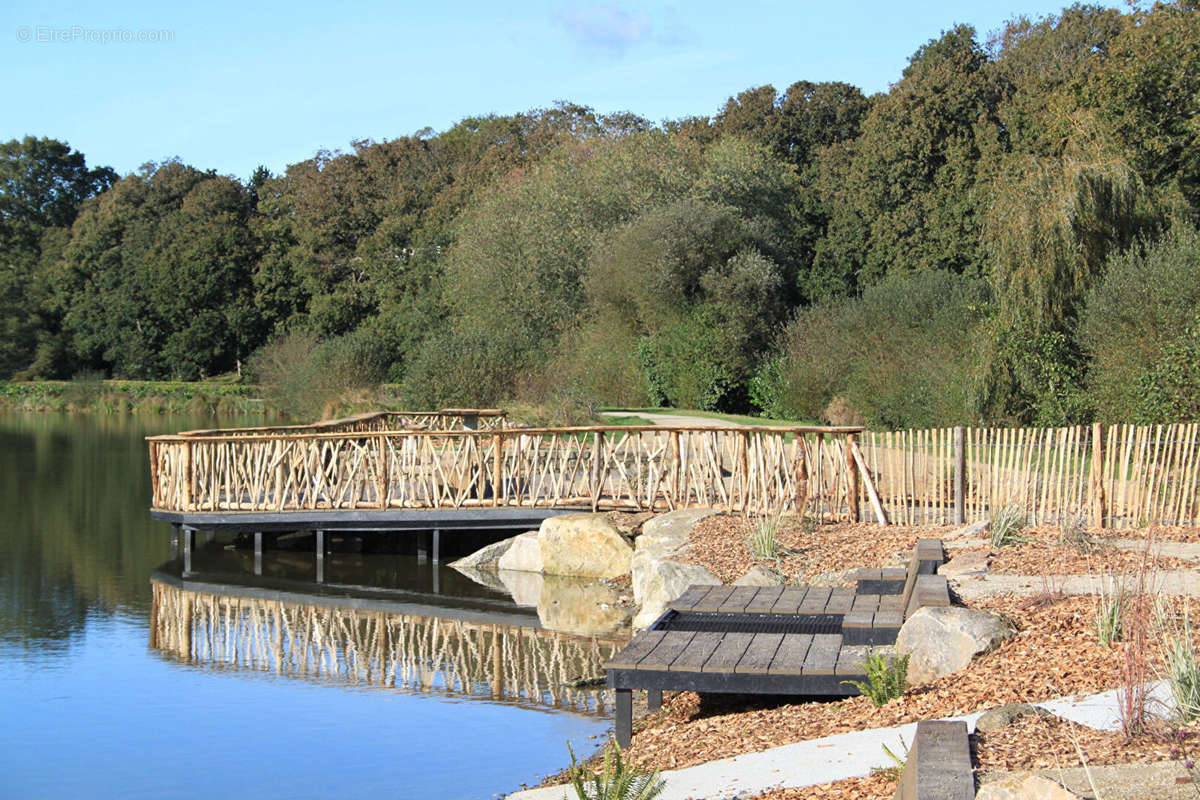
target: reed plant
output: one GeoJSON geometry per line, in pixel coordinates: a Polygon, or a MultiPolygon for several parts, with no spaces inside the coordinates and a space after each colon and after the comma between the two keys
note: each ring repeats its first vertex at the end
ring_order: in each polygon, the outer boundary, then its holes
{"type": "Polygon", "coordinates": [[[1003,507],[997,512],[991,521],[990,534],[990,543],[993,548],[997,548],[1029,542],[1029,538],[1025,535],[1024,530],[1026,523],[1026,514],[1019,506],[1010,504],[1003,507]]]}
{"type": "Polygon", "coordinates": [[[1102,646],[1109,647],[1123,640],[1123,624],[1129,597],[1129,593],[1125,585],[1124,576],[1101,577],[1094,615],[1094,621],[1097,638],[1102,646]]]}
{"type": "Polygon", "coordinates": [[[781,522],[778,517],[767,517],[760,520],[753,525],[747,535],[747,544],[753,558],[757,560],[771,560],[775,558],[778,552],[778,535],[781,522]]]}

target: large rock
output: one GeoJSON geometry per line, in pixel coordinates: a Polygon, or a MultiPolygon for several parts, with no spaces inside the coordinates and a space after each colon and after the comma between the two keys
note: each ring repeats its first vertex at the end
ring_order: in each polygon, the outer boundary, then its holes
{"type": "Polygon", "coordinates": [[[496,574],[504,590],[508,592],[517,606],[537,607],[540,603],[544,582],[544,577],[541,573],[517,570],[498,570],[496,574]]]}
{"type": "Polygon", "coordinates": [[[542,587],[537,609],[539,618],[544,628],[584,636],[600,636],[612,633],[629,625],[629,613],[618,605],[619,597],[613,588],[601,582],[547,575],[542,577],[542,587]]]}
{"type": "Polygon", "coordinates": [[[495,570],[491,568],[483,569],[467,566],[461,566],[451,565],[461,574],[478,584],[502,593],[509,591],[495,570]]]}
{"type": "Polygon", "coordinates": [[[550,517],[543,522],[538,533],[544,573],[553,575],[604,578],[616,577],[630,572],[633,549],[612,523],[604,515],[584,513],[550,517]]]}
{"type": "Polygon", "coordinates": [[[909,654],[908,679],[915,684],[926,683],[966,667],[975,656],[988,651],[1014,633],[998,616],[983,611],[956,607],[923,607],[914,613],[902,626],[896,641],[896,652],[901,655],[909,654]]]}
{"type": "Polygon", "coordinates": [[[543,561],[538,531],[531,531],[519,535],[511,540],[511,544],[507,551],[496,561],[496,568],[502,570],[511,570],[527,572],[543,572],[543,561]]]}
{"type": "Polygon", "coordinates": [[[708,517],[721,513],[712,509],[680,509],[647,520],[642,526],[641,532],[636,541],[638,551],[654,552],[661,554],[676,552],[686,545],[692,530],[698,522],[708,517]]]}
{"type": "Polygon", "coordinates": [[[721,581],[703,566],[662,559],[642,557],[635,561],[633,576],[634,599],[642,608],[632,622],[635,629],[646,629],[664,612],[668,603],[678,597],[691,585],[720,585],[721,581]]]}
{"type": "Polygon", "coordinates": [[[990,557],[990,550],[974,550],[960,553],[938,567],[937,573],[948,578],[956,578],[977,577],[985,574],[989,571],[990,557]]]}
{"type": "Polygon", "coordinates": [[[988,710],[982,714],[976,722],[975,731],[979,733],[988,733],[1002,728],[1023,717],[1032,715],[1047,716],[1052,716],[1051,712],[1043,708],[1027,703],[1008,703],[988,710]]]}
{"type": "Polygon", "coordinates": [[[449,566],[457,568],[495,569],[498,561],[507,553],[518,537],[513,537],[486,546],[469,555],[449,563],[449,566]]]}
{"type": "Polygon", "coordinates": [[[785,581],[784,576],[777,571],[764,565],[754,565],[746,573],[735,581],[733,585],[762,587],[782,585],[785,581]]]}
{"type": "Polygon", "coordinates": [[[1017,773],[982,785],[976,795],[976,800],[1079,800],[1079,796],[1046,778],[1038,776],[1017,773]]]}

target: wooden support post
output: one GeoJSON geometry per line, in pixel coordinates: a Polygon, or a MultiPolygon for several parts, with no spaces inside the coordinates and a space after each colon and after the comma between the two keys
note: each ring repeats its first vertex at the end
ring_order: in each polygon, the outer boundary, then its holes
{"type": "Polygon", "coordinates": [[[858,471],[854,464],[853,451],[857,438],[856,434],[847,434],[844,455],[847,471],[847,500],[849,508],[849,518],[851,522],[860,522],[860,480],[858,471]]]}
{"type": "Polygon", "coordinates": [[[954,430],[954,524],[963,524],[965,520],[965,477],[966,467],[965,430],[963,426],[957,426],[954,430]]]}
{"type": "Polygon", "coordinates": [[[419,565],[427,562],[429,558],[429,553],[431,533],[427,531],[420,531],[416,534],[417,538],[417,559],[419,565]]]}
{"type": "Polygon", "coordinates": [[[501,504],[503,459],[503,436],[499,433],[493,434],[494,454],[494,458],[492,482],[493,506],[498,506],[501,504]]]}
{"type": "Polygon", "coordinates": [[[262,571],[263,536],[262,532],[254,532],[254,574],[261,577],[262,571]]]}
{"type": "Polygon", "coordinates": [[[671,444],[671,481],[670,485],[672,497],[668,505],[672,509],[686,505],[680,502],[681,468],[681,461],[682,457],[679,431],[674,430],[670,432],[671,444]]]}
{"type": "Polygon", "coordinates": [[[632,689],[616,689],[615,694],[615,737],[619,746],[625,750],[630,746],[632,737],[632,689]]]}
{"type": "Polygon", "coordinates": [[[498,625],[491,625],[492,639],[492,670],[491,695],[493,699],[500,699],[503,695],[503,662],[501,633],[498,625]]]}
{"type": "Polygon", "coordinates": [[[192,488],[193,478],[193,457],[192,448],[193,442],[189,441],[183,444],[184,477],[183,495],[182,499],[184,512],[193,510],[193,492],[192,488]]]}
{"type": "Polygon", "coordinates": [[[432,542],[431,551],[433,565],[436,565],[440,563],[440,529],[435,528],[432,532],[432,542]]]}
{"type": "Polygon", "coordinates": [[[593,435],[592,458],[590,481],[590,491],[592,499],[592,510],[594,514],[598,509],[601,491],[601,462],[603,450],[603,431],[596,430],[593,435]]]}
{"type": "Polygon", "coordinates": [[[194,531],[190,528],[184,528],[184,571],[185,575],[192,571],[192,555],[194,540],[194,531]]]}
{"type": "Polygon", "coordinates": [[[651,712],[657,711],[662,707],[663,693],[662,689],[651,689],[647,691],[647,700],[648,710],[651,712]]]}
{"type": "Polygon", "coordinates": [[[316,583],[324,583],[325,549],[325,532],[322,530],[315,531],[316,545],[316,583]]]}
{"type": "Polygon", "coordinates": [[[1092,526],[1097,529],[1103,529],[1105,522],[1105,511],[1106,503],[1103,468],[1104,460],[1104,438],[1102,424],[1097,422],[1092,424],[1092,451],[1090,475],[1090,503],[1092,515],[1092,526]]]}

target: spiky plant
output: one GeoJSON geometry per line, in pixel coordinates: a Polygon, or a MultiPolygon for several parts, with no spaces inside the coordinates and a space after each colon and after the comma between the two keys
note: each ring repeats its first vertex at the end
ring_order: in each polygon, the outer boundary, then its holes
{"type": "Polygon", "coordinates": [[[1026,523],[1026,513],[1019,507],[1015,505],[1006,505],[997,512],[991,521],[990,536],[991,547],[998,549],[1005,546],[1024,543],[1030,541],[1023,531],[1026,523]]]}
{"type": "Polygon", "coordinates": [[[760,560],[770,560],[776,557],[778,550],[778,533],[780,526],[780,520],[776,517],[768,517],[760,520],[752,527],[747,536],[747,544],[753,558],[760,560]]]}
{"type": "Polygon", "coordinates": [[[572,749],[568,743],[571,760],[569,771],[572,785],[579,800],[653,800],[661,794],[665,787],[665,781],[661,779],[657,770],[646,773],[635,767],[622,757],[621,749],[614,741],[606,746],[600,771],[589,776],[583,764],[578,762],[572,749]]]}
{"type": "Polygon", "coordinates": [[[878,708],[903,695],[907,687],[907,674],[909,655],[899,656],[879,650],[869,652],[864,662],[855,662],[863,668],[867,678],[866,681],[847,680],[842,683],[854,686],[878,708]]]}

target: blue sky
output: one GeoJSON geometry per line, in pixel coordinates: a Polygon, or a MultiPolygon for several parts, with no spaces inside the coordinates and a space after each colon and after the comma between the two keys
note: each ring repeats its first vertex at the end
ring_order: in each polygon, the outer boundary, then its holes
{"type": "Polygon", "coordinates": [[[192,5],[155,2],[72,3],[8,0],[0,11],[0,68],[7,77],[0,141],[29,134],[64,139],[87,156],[89,164],[108,164],[124,175],[146,161],[178,156],[191,165],[245,178],[259,163],[277,171],[322,149],[345,149],[354,138],[389,139],[429,127],[441,131],[467,116],[521,111],[566,99],[604,111],[630,110],[656,121],[715,112],[732,93],[771,82],[780,91],[797,80],[844,80],[870,93],[887,89],[919,46],[958,22],[974,25],[981,39],[1014,15],[1044,16],[1062,7],[1033,0],[897,2],[743,2],[587,0],[396,2],[210,2],[192,5]]]}

